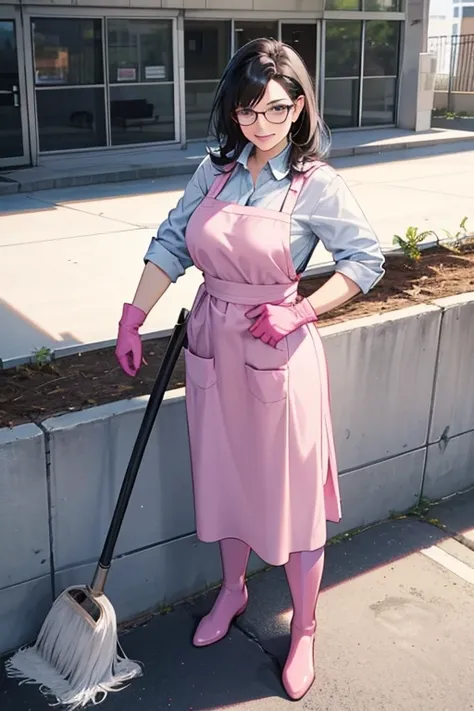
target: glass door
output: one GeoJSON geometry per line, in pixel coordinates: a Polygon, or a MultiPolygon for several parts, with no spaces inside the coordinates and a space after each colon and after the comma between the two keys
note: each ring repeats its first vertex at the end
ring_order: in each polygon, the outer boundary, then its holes
{"type": "Polygon", "coordinates": [[[364,54],[362,80],[361,126],[391,125],[395,123],[396,103],[398,84],[398,69],[401,26],[401,22],[369,20],[365,22],[364,41],[364,54]]]}
{"type": "Polygon", "coordinates": [[[81,16],[71,17],[47,15],[32,18],[32,36],[34,55],[34,74],[39,144],[40,153],[100,148],[176,141],[177,121],[174,60],[175,30],[172,19],[163,19],[81,16]]]}
{"type": "Polygon", "coordinates": [[[107,18],[107,29],[109,105],[110,111],[111,141],[112,146],[165,142],[176,141],[175,83],[174,68],[173,25],[172,20],[151,19],[107,18]]]}
{"type": "Polygon", "coordinates": [[[13,10],[6,11],[0,7],[0,167],[4,168],[28,164],[30,159],[27,129],[27,122],[24,75],[23,68],[24,57],[22,48],[19,19],[13,10]]]}
{"type": "Polygon", "coordinates": [[[331,129],[355,128],[359,126],[361,60],[362,34],[362,22],[357,20],[339,21],[326,21],[325,36],[325,76],[324,105],[323,118],[331,129]]]}
{"type": "Polygon", "coordinates": [[[231,20],[184,20],[185,67],[186,136],[188,140],[205,140],[208,134],[208,124],[214,98],[215,91],[231,54],[231,20]]]}
{"type": "Polygon", "coordinates": [[[32,34],[34,57],[34,75],[39,144],[40,153],[107,146],[103,54],[102,19],[85,17],[47,17],[32,18],[32,34]]]}
{"type": "Polygon", "coordinates": [[[327,20],[325,24],[325,68],[324,119],[331,129],[353,128],[375,126],[389,126],[394,124],[396,119],[396,100],[398,88],[399,52],[402,25],[400,21],[384,20],[343,20],[327,20]]]}

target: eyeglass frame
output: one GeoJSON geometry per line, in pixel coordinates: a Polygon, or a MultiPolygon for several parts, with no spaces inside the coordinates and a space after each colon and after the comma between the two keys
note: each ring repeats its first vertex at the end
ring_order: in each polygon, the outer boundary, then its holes
{"type": "Polygon", "coordinates": [[[242,109],[238,109],[234,111],[233,116],[234,119],[239,126],[244,126],[246,127],[254,125],[257,121],[259,115],[264,115],[266,120],[273,125],[282,125],[287,120],[291,110],[295,108],[295,103],[291,103],[290,105],[276,104],[278,105],[270,107],[263,111],[257,111],[251,108],[242,109]],[[270,111],[278,106],[284,106],[287,110],[286,115],[282,121],[276,123],[269,120],[266,115],[267,112],[270,111]],[[252,111],[255,117],[251,123],[241,124],[238,119],[238,111],[252,111]]]}

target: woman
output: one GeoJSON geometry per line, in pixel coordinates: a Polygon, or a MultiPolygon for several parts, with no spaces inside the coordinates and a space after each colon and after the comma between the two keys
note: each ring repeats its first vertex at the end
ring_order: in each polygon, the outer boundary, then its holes
{"type": "Polygon", "coordinates": [[[212,644],[225,636],[233,619],[246,609],[248,595],[244,577],[251,548],[268,564],[285,566],[293,603],[291,645],[282,680],[289,697],[299,700],[314,681],[313,651],[316,606],[323,570],[327,520],[340,521],[341,512],[330,415],[326,363],[316,324],[318,316],[369,290],[383,274],[383,259],[376,237],[342,179],[321,160],[323,131],[310,78],[300,58],[291,48],[275,40],[259,39],[241,48],[230,61],[217,90],[210,122],[220,147],[205,158],[190,181],[181,200],[160,227],[145,256],[146,265],[132,304],[124,305],[115,352],[125,372],[135,376],[143,357],[138,329],[166,289],[193,263],[203,272],[204,282],[197,294],[188,328],[187,371],[187,406],[198,538],[208,542],[220,541],[224,582],[212,611],[200,622],[193,641],[197,647],[212,644]],[[335,274],[309,298],[297,297],[297,282],[320,239],[336,260],[335,274]]]}

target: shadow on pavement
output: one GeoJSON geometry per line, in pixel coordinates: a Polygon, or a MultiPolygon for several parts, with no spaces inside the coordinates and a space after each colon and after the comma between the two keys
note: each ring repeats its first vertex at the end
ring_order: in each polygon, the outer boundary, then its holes
{"type": "Polygon", "coordinates": [[[438,520],[442,525],[446,526],[447,532],[454,534],[459,534],[468,540],[463,542],[474,551],[474,488],[458,496],[454,496],[447,499],[432,507],[428,516],[438,520]]]}
{"type": "MultiPolygon", "coordinates": [[[[83,201],[91,201],[152,194],[166,193],[174,191],[183,191],[193,171],[191,169],[188,174],[126,182],[100,183],[95,185],[53,189],[31,193],[22,193],[10,196],[0,197],[0,214],[11,214],[42,209],[54,209],[57,204],[64,203],[72,204],[83,201]],[[28,200],[34,198],[36,208],[29,208],[28,200]],[[44,202],[44,207],[39,207],[40,202],[44,202]]],[[[329,158],[328,162],[336,169],[386,163],[413,161],[421,159],[471,151],[474,149],[474,135],[473,143],[467,142],[441,143],[434,145],[400,150],[388,151],[384,149],[379,153],[367,154],[337,158],[329,158]]],[[[436,131],[430,131],[433,135],[436,136],[436,131]]]]}
{"type": "MultiPolygon", "coordinates": [[[[197,622],[210,608],[216,593],[212,592],[178,606],[170,614],[153,616],[148,623],[130,630],[121,636],[127,656],[141,660],[146,674],[119,694],[111,694],[99,708],[108,711],[210,711],[216,709],[260,710],[289,709],[295,704],[287,699],[280,682],[280,670],[288,649],[290,599],[283,568],[274,568],[249,580],[250,602],[248,610],[231,629],[229,635],[220,643],[204,649],[193,648],[191,641],[197,622]]],[[[375,571],[382,586],[398,563],[420,550],[437,544],[448,536],[432,525],[410,518],[385,522],[328,548],[321,608],[327,611],[326,594],[332,590],[375,571]]],[[[48,704],[34,686],[18,687],[16,683],[6,678],[2,666],[0,672],[0,708],[4,711],[46,711],[48,704]]],[[[295,706],[302,709],[321,709],[316,685],[307,697],[295,706]]],[[[413,605],[428,605],[419,601],[419,590],[414,590],[413,605]]],[[[356,627],[351,634],[362,634],[356,627]]],[[[376,711],[380,707],[373,706],[368,711],[376,711]]],[[[337,709],[337,698],[331,708],[337,709]]]]}
{"type": "MultiPolygon", "coordinates": [[[[0,218],[5,215],[21,214],[27,212],[33,213],[40,211],[53,210],[65,203],[72,204],[86,201],[91,202],[109,199],[124,198],[150,194],[155,194],[175,192],[182,193],[192,173],[187,175],[169,177],[119,183],[100,183],[96,185],[72,187],[68,188],[58,188],[30,193],[23,193],[6,196],[0,196],[0,218]]],[[[180,196],[176,195],[176,203],[180,196]]]]}
{"type": "MultiPolygon", "coordinates": [[[[326,563],[322,587],[323,594],[350,581],[392,564],[417,552],[423,548],[434,545],[450,537],[435,527],[411,518],[401,520],[387,521],[341,542],[327,547],[326,556],[326,563]]],[[[252,636],[258,637],[263,647],[282,664],[287,655],[289,640],[289,626],[291,611],[291,599],[283,569],[275,568],[264,575],[256,576],[252,582],[253,600],[246,613],[242,618],[242,623],[252,636]]]]}
{"type": "Polygon", "coordinates": [[[14,194],[12,195],[0,196],[0,219],[5,216],[22,215],[26,213],[34,213],[47,211],[56,209],[56,205],[45,202],[41,202],[31,195],[23,194],[14,194]]]}
{"type": "Polygon", "coordinates": [[[68,333],[61,334],[61,338],[58,339],[42,329],[36,324],[0,297],[0,369],[4,360],[8,366],[8,342],[14,341],[15,345],[15,352],[29,358],[32,354],[34,349],[47,348],[52,349],[80,345],[82,342],[72,334],[68,333]]]}

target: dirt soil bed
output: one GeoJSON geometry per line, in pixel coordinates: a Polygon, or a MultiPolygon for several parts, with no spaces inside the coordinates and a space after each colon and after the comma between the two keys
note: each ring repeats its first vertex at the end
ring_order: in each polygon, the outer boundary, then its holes
{"type": "MultiPolygon", "coordinates": [[[[47,417],[149,393],[166,346],[167,338],[144,341],[144,355],[148,363],[134,380],[123,373],[115,359],[113,348],[105,349],[62,358],[41,367],[31,365],[0,371],[0,427],[10,427],[23,423],[41,421],[47,417]]],[[[398,309],[444,297],[474,290],[474,245],[470,244],[459,253],[438,247],[425,251],[420,261],[416,263],[400,256],[388,256],[386,266],[386,275],[368,296],[358,298],[344,307],[321,318],[320,324],[324,326],[347,320],[398,309]]],[[[300,288],[302,294],[308,295],[327,279],[326,276],[303,279],[300,288]]],[[[181,356],[169,385],[170,390],[184,385],[184,364],[181,356]]]]}

